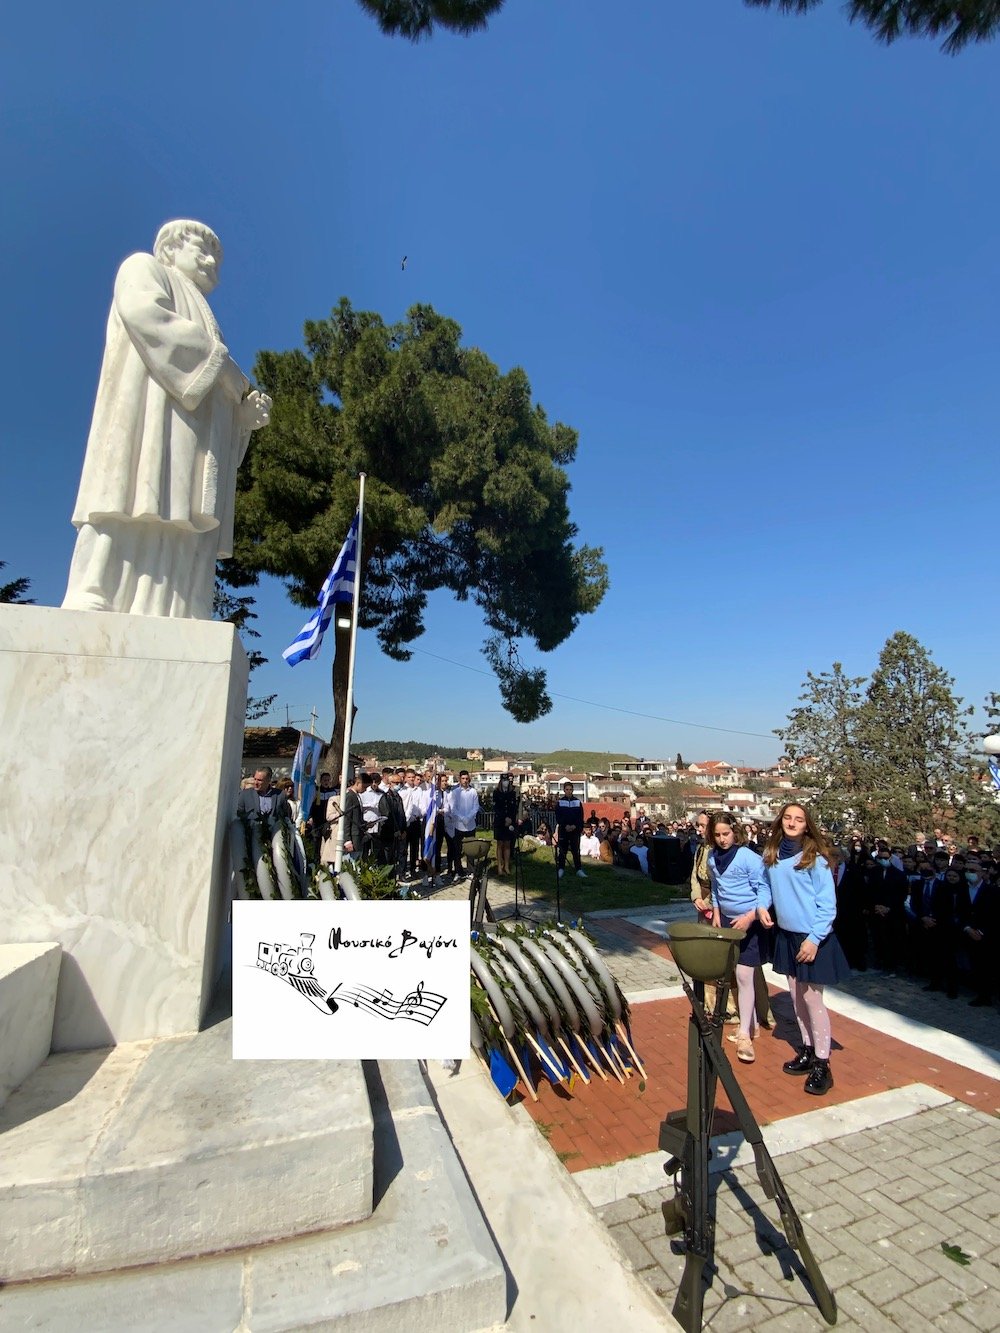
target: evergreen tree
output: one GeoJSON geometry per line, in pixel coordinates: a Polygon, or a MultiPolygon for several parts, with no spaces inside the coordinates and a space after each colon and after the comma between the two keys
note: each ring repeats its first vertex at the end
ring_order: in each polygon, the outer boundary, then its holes
{"type": "MultiPolygon", "coordinates": [[[[256,602],[250,594],[237,595],[224,585],[217,572],[213,600],[213,614],[215,618],[235,625],[247,652],[250,675],[267,660],[259,650],[248,645],[247,639],[260,639],[260,633],[249,623],[258,618],[253,608],[256,602]]],[[[277,694],[257,698],[247,695],[246,721],[257,721],[268,713],[273,705],[277,694]]]]}
{"type": "MultiPolygon", "coordinates": [[[[938,0],[848,0],[846,7],[851,21],[859,21],[873,31],[878,39],[888,44],[905,35],[936,37],[947,33],[942,49],[949,54],[957,53],[970,43],[986,41],[995,36],[1000,26],[1000,0],[953,0],[952,4],[938,0]]],[[[745,0],[746,4],[755,7],[776,8],[781,11],[803,13],[817,6],[823,0],[745,0]]]]}
{"type": "Polygon", "coordinates": [[[375,18],[382,32],[388,35],[401,35],[415,42],[431,35],[437,27],[465,36],[486,28],[489,19],[502,8],[504,0],[357,0],[361,7],[375,18]]]}
{"type": "Polygon", "coordinates": [[[937,825],[971,825],[983,815],[983,786],[977,771],[967,719],[973,710],[954,694],[954,682],[914,637],[900,630],[885,642],[872,678],[846,676],[840,664],[816,676],[809,672],[799,706],[791,711],[786,727],[778,731],[794,764],[796,781],[809,791],[820,817],[828,826],[855,824],[870,836],[908,837],[916,828],[937,825]]]}
{"type": "MultiPolygon", "coordinates": [[[[34,599],[24,596],[30,586],[30,579],[22,577],[0,585],[0,603],[34,604],[34,599]]],[[[6,562],[0,560],[0,569],[6,568],[6,562]]]]}
{"type": "MultiPolygon", "coordinates": [[[[608,584],[600,549],[574,544],[577,530],[569,517],[566,467],[575,457],[578,436],[568,425],[549,423],[541,407],[532,403],[529,380],[519,367],[503,375],[481,350],[460,346],[460,327],[425,305],[412,307],[404,321],[387,326],[377,313],[357,311],[343,298],[329,319],[305,325],[306,351],[260,352],[254,369],[258,382],[274,399],[270,428],[254,436],[238,479],[234,560],[220,566],[230,586],[249,587],[263,571],[284,578],[291,600],[311,609],[357,507],[357,473],[367,473],[360,625],[375,630],[384,653],[399,661],[410,658],[408,646],[421,634],[428,595],[442,588],[478,604],[490,632],[484,648],[497,676],[505,708],[519,721],[531,721],[551,709],[543,670],[525,670],[517,658],[517,639],[527,637],[544,653],[564,642],[582,615],[598,607],[608,584]]],[[[334,748],[342,745],[349,634],[335,627],[334,748]]]]}
{"type": "Polygon", "coordinates": [[[858,717],[857,736],[865,758],[864,777],[872,820],[901,836],[917,828],[953,820],[959,808],[977,795],[972,770],[972,748],[967,719],[975,711],[953,693],[954,679],[932,660],[927,650],[912,636],[899,630],[884,645],[858,717]]]}

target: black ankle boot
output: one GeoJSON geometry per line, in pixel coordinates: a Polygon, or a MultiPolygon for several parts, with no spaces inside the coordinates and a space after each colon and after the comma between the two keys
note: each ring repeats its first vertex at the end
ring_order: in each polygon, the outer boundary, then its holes
{"type": "Polygon", "coordinates": [[[820,1096],[828,1092],[833,1087],[833,1080],[828,1060],[823,1060],[816,1058],[805,1084],[805,1091],[810,1094],[820,1096]]]}
{"type": "Polygon", "coordinates": [[[807,1074],[813,1069],[815,1061],[814,1048],[806,1044],[795,1058],[784,1063],[782,1067],[785,1073],[794,1075],[807,1074]]]}

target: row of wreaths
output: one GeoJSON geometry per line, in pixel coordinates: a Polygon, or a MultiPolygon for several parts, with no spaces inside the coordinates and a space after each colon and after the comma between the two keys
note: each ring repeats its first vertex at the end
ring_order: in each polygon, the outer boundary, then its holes
{"type": "Polygon", "coordinates": [[[595,1075],[607,1082],[609,1075],[622,1083],[635,1073],[645,1080],[645,1072],[633,1046],[628,1002],[591,940],[582,929],[553,924],[540,928],[497,926],[488,933],[472,932],[471,1042],[501,1094],[507,1097],[520,1082],[535,1101],[538,1077],[562,1085],[588,1084],[595,1075]]]}

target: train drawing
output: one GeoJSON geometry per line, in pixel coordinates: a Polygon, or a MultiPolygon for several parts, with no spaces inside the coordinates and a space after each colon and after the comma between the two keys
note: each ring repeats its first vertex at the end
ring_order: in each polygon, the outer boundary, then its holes
{"type": "Polygon", "coordinates": [[[257,966],[266,970],[277,976],[286,977],[291,973],[309,976],[314,970],[312,947],[315,941],[315,935],[304,931],[300,936],[300,945],[296,945],[267,942],[259,942],[257,966]]]}

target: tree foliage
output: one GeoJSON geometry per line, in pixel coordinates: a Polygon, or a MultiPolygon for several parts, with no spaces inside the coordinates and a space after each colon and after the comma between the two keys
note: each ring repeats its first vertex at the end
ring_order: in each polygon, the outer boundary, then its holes
{"type": "MultiPolygon", "coordinates": [[[[952,3],[944,3],[940,0],[848,0],[846,7],[851,22],[860,21],[875,33],[877,39],[888,44],[905,35],[936,37],[947,34],[941,49],[950,54],[956,54],[969,44],[988,40],[995,36],[1000,26],[1000,0],[956,0],[952,3]]],[[[743,0],[748,6],[774,8],[784,12],[804,13],[820,4],[823,0],[743,0]]]]}
{"type": "MultiPolygon", "coordinates": [[[[529,638],[544,653],[566,640],[582,615],[597,608],[608,585],[601,550],[578,544],[568,508],[569,483],[565,469],[575,456],[578,435],[569,426],[548,421],[520,367],[503,375],[481,350],[461,345],[461,328],[426,305],[414,306],[403,321],[388,326],[377,313],[357,311],[343,298],[328,319],[305,325],[306,350],[260,352],[254,370],[259,383],[274,399],[271,426],[254,436],[237,484],[235,557],[224,573],[233,586],[248,586],[263,572],[283,578],[292,601],[311,608],[354,514],[360,471],[368,474],[363,534],[361,628],[374,629],[383,652],[398,661],[409,659],[409,645],[423,633],[428,596],[441,589],[480,606],[489,631],[485,651],[498,679],[505,708],[519,721],[530,721],[551,709],[543,671],[521,666],[516,641],[529,638]]],[[[347,633],[337,629],[334,672],[335,740],[341,738],[346,691],[347,633]]]]}
{"type": "Polygon", "coordinates": [[[438,28],[466,36],[486,28],[490,18],[502,8],[505,0],[357,0],[362,8],[375,18],[382,32],[388,35],[399,35],[415,42],[430,36],[438,28]]]}
{"type": "MultiPolygon", "coordinates": [[[[0,603],[34,604],[34,599],[24,596],[30,586],[30,579],[22,577],[0,585],[0,603]]],[[[0,560],[0,569],[6,568],[6,562],[0,560]]]]}
{"type": "Polygon", "coordinates": [[[811,793],[821,819],[829,825],[853,823],[870,836],[906,836],[919,827],[949,824],[967,829],[976,828],[985,816],[985,794],[967,720],[974,710],[953,693],[954,681],[913,636],[899,630],[885,642],[872,678],[846,676],[838,662],[830,672],[808,673],[799,705],[791,711],[786,726],[777,732],[796,766],[795,779],[811,793]]]}
{"type": "MultiPolygon", "coordinates": [[[[247,652],[250,674],[267,660],[259,650],[248,645],[247,639],[260,639],[260,633],[253,628],[251,622],[257,619],[254,609],[255,601],[251,594],[238,595],[225,585],[217,572],[213,600],[213,614],[215,619],[231,623],[236,627],[247,652]]],[[[257,721],[268,713],[273,705],[277,694],[258,697],[247,696],[246,721],[257,721]]]]}

